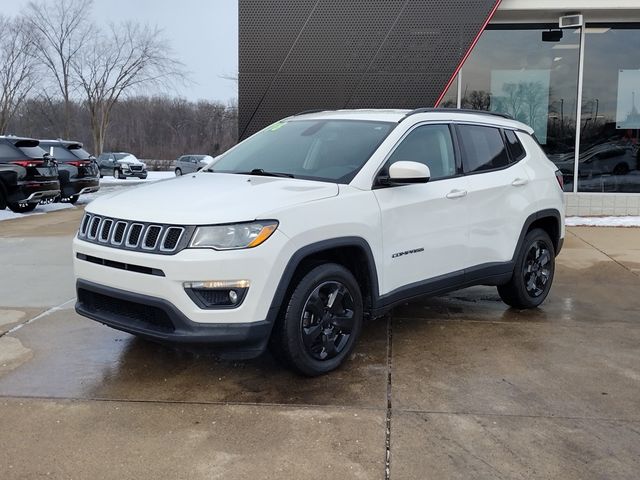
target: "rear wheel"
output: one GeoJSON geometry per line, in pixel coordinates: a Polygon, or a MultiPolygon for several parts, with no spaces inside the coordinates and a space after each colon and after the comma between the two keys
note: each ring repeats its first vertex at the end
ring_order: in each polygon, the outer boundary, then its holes
{"type": "Polygon", "coordinates": [[[0,190],[0,211],[5,209],[7,206],[7,204],[5,196],[1,188],[0,190]]]}
{"type": "Polygon", "coordinates": [[[73,195],[69,197],[65,200],[66,202],[67,203],[74,204],[78,201],[79,197],[79,195],[73,195]]]}
{"type": "Polygon", "coordinates": [[[543,229],[534,229],[528,233],[517,256],[514,271],[512,277],[508,283],[498,287],[498,293],[503,301],[514,308],[527,309],[538,307],[546,298],[550,290],[553,281],[555,269],[555,249],[549,236],[543,229]]]}
{"type": "Polygon", "coordinates": [[[36,208],[38,204],[36,203],[10,203],[8,205],[11,210],[16,213],[27,213],[32,211],[36,208]]]}
{"type": "Polygon", "coordinates": [[[309,376],[317,376],[331,371],[339,367],[348,357],[352,351],[362,328],[363,310],[362,296],[358,283],[350,271],[338,264],[325,264],[312,269],[299,281],[289,299],[284,314],[279,318],[272,337],[271,348],[277,356],[299,373],[309,376]]]}
{"type": "Polygon", "coordinates": [[[182,172],[180,168],[176,168],[175,171],[175,175],[178,176],[182,176],[182,172]]]}

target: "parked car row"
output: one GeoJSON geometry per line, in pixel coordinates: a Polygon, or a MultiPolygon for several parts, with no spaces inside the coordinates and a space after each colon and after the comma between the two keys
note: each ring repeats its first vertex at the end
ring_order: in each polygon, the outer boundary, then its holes
{"type": "Polygon", "coordinates": [[[82,194],[99,191],[99,171],[94,157],[84,150],[81,143],[63,140],[41,140],[12,136],[0,136],[0,211],[8,207],[14,212],[23,213],[33,211],[39,203],[47,203],[57,201],[75,203],[82,194]]]}

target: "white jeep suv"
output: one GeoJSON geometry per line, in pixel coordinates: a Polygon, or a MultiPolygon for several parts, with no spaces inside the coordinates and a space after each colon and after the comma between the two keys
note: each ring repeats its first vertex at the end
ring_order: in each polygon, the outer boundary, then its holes
{"type": "Polygon", "coordinates": [[[562,246],[564,235],[562,176],[544,154],[527,125],[499,115],[448,109],[331,111],[301,114],[275,123],[220,156],[200,172],[100,198],[88,205],[73,247],[79,313],[114,328],[157,341],[207,345],[224,357],[245,358],[260,355],[269,344],[278,357],[303,374],[318,375],[335,369],[350,355],[366,319],[378,317],[395,305],[423,295],[441,293],[474,285],[496,285],[503,301],[516,308],[534,308],[543,302],[552,285],[555,258],[562,246]]]}

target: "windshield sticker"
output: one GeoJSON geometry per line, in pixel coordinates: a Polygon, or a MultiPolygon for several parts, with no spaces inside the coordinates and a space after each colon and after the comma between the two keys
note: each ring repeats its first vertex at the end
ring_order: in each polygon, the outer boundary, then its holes
{"type": "Polygon", "coordinates": [[[281,121],[274,124],[270,127],[270,131],[276,131],[283,127],[288,122],[283,122],[281,121]]]}

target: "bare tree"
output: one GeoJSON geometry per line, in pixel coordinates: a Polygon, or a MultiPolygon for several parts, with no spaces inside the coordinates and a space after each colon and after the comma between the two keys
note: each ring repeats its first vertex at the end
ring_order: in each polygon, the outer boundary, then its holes
{"type": "Polygon", "coordinates": [[[182,64],[173,58],[170,48],[162,36],[161,30],[129,22],[118,26],[112,25],[105,32],[97,32],[81,50],[82,54],[72,61],[72,68],[79,81],[89,113],[94,145],[94,149],[96,156],[102,152],[114,105],[126,95],[150,88],[166,87],[172,82],[184,78],[182,64]]]}
{"type": "Polygon", "coordinates": [[[29,30],[22,19],[11,19],[0,15],[0,133],[5,133],[9,122],[17,110],[34,87],[35,83],[35,65],[33,36],[29,34],[29,30]]]}
{"type": "Polygon", "coordinates": [[[51,73],[58,91],[62,97],[64,103],[63,128],[64,137],[68,139],[70,132],[70,105],[72,93],[74,89],[71,66],[92,28],[89,18],[93,0],[52,0],[50,1],[33,1],[28,4],[26,19],[32,27],[38,41],[38,56],[42,63],[51,73]]]}

